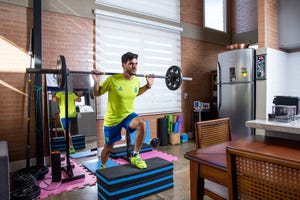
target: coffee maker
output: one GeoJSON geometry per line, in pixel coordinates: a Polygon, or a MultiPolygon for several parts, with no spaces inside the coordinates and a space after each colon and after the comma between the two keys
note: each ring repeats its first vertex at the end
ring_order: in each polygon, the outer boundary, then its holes
{"type": "Polygon", "coordinates": [[[269,115],[269,119],[280,122],[290,122],[296,119],[294,117],[300,113],[300,99],[299,97],[283,96],[275,96],[273,100],[273,103],[274,105],[272,109],[272,113],[273,114],[269,115]]]}
{"type": "Polygon", "coordinates": [[[292,106],[296,106],[296,115],[300,114],[300,99],[299,97],[285,96],[275,96],[273,100],[273,104],[278,105],[292,106]]]}

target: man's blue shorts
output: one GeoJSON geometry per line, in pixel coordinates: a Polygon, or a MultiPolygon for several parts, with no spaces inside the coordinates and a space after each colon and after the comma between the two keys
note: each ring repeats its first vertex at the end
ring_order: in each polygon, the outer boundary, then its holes
{"type": "MultiPolygon", "coordinates": [[[[60,120],[63,130],[66,130],[66,118],[60,118],[60,120]]],[[[76,118],[72,117],[69,117],[68,120],[69,124],[68,122],[68,128],[70,128],[71,124],[71,122],[76,118]]]]}
{"type": "Polygon", "coordinates": [[[121,140],[121,129],[124,128],[128,131],[130,132],[128,133],[132,133],[136,130],[134,129],[130,129],[129,126],[130,122],[136,117],[138,116],[137,114],[133,112],[125,118],[125,119],[115,126],[109,126],[111,127],[105,126],[104,125],[104,130],[105,144],[112,144],[120,140],[121,140]]]}

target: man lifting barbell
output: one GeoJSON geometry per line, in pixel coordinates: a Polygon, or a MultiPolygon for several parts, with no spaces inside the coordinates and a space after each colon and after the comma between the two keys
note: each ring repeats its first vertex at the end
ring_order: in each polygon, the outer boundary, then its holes
{"type": "Polygon", "coordinates": [[[101,154],[101,161],[102,163],[101,168],[106,168],[106,163],[110,153],[115,143],[121,139],[121,129],[125,128],[129,133],[133,133],[136,129],[135,143],[134,150],[130,159],[131,164],[141,169],[147,168],[146,162],[141,159],[139,155],[140,150],[144,141],[146,130],[146,125],[143,119],[140,118],[134,111],[134,101],[136,97],[142,94],[152,87],[154,78],[150,75],[146,77],[147,84],[141,87],[140,86],[140,80],[135,76],[137,71],[138,63],[138,55],[127,51],[121,58],[123,73],[116,74],[109,77],[100,85],[100,76],[98,71],[94,70],[93,78],[94,80],[94,96],[98,96],[108,92],[108,103],[106,113],[104,119],[104,129],[103,127],[105,144],[101,154]]]}

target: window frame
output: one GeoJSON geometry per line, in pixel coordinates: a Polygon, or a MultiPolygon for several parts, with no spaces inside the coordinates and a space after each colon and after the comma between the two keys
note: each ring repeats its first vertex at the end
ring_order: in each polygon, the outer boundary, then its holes
{"type": "Polygon", "coordinates": [[[213,30],[222,32],[227,33],[228,29],[227,28],[228,21],[227,20],[227,16],[228,8],[227,10],[228,5],[228,1],[226,0],[222,0],[223,2],[223,30],[215,29],[217,28],[207,26],[206,23],[207,19],[206,21],[206,15],[205,17],[206,11],[206,7],[205,5],[207,0],[203,0],[203,27],[206,28],[211,29],[213,30]]]}

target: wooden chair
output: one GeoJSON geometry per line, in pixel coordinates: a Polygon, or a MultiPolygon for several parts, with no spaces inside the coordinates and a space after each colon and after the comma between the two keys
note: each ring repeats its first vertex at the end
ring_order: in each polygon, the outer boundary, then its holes
{"type": "Polygon", "coordinates": [[[233,200],[243,199],[241,200],[256,199],[266,199],[270,200],[285,199],[300,199],[300,163],[259,154],[259,152],[250,152],[231,148],[227,148],[227,157],[229,181],[229,198],[233,200]]]}
{"type": "Polygon", "coordinates": [[[230,118],[219,118],[221,119],[210,120],[206,121],[196,122],[196,128],[195,132],[196,134],[195,138],[196,142],[196,147],[199,148],[203,148],[227,141],[231,141],[231,139],[230,118]]]}
{"type": "MultiPolygon", "coordinates": [[[[220,143],[228,141],[231,141],[231,139],[230,118],[219,118],[221,119],[210,120],[206,121],[196,122],[195,127],[195,133],[196,147],[199,148],[203,148],[211,146],[220,143]]],[[[218,185],[217,183],[209,182],[211,181],[206,181],[204,188],[204,195],[206,195],[214,199],[221,200],[227,199],[227,188],[224,189],[224,186],[218,185]],[[224,194],[221,196],[222,195],[216,193],[215,189],[216,187],[223,188],[223,190],[224,191],[218,192],[224,194]],[[207,187],[210,186],[212,187],[207,187]]]]}

